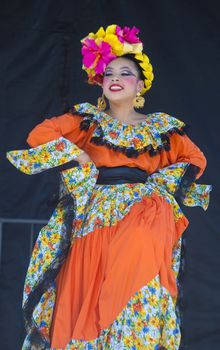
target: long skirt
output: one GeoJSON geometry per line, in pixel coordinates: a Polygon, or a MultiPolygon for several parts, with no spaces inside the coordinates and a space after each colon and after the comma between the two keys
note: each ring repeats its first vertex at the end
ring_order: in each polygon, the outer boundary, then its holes
{"type": "Polygon", "coordinates": [[[51,349],[160,349],[174,350],[179,348],[181,338],[179,317],[176,305],[177,293],[177,284],[176,280],[179,267],[181,240],[181,236],[188,223],[186,218],[182,215],[175,217],[172,205],[162,196],[154,193],[149,194],[143,184],[121,185],[96,185],[93,195],[88,208],[85,222],[80,234],[74,241],[56,279],[56,299],[50,332],[51,340],[51,349]]]}

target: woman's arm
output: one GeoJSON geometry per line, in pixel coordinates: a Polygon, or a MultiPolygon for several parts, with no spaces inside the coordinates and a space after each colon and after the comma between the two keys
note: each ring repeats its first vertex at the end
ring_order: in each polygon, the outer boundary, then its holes
{"type": "Polygon", "coordinates": [[[56,139],[62,136],[69,139],[75,143],[80,139],[80,135],[84,132],[80,130],[80,123],[82,119],[79,115],[72,115],[71,113],[67,113],[57,117],[49,118],[51,119],[46,119],[41,123],[36,126],[28,135],[27,142],[31,147],[35,147],[48,142],[56,139]]]}
{"type": "MultiPolygon", "coordinates": [[[[67,113],[60,116],[51,118],[50,119],[46,119],[41,123],[36,126],[29,134],[27,139],[27,143],[32,147],[36,147],[40,145],[59,138],[62,136],[67,138],[76,143],[80,140],[81,137],[84,132],[80,130],[80,125],[82,118],[77,115],[72,115],[71,113],[67,113]]],[[[91,160],[88,154],[84,152],[74,160],[78,161],[81,165],[91,160]]]]}
{"type": "Polygon", "coordinates": [[[181,201],[185,196],[185,194],[192,183],[202,175],[207,165],[207,161],[203,153],[199,148],[199,147],[194,144],[187,135],[183,135],[173,134],[170,139],[170,145],[171,147],[168,153],[169,161],[172,163],[176,163],[181,162],[190,163],[186,171],[183,176],[179,185],[175,193],[175,198],[181,201]]]}
{"type": "Polygon", "coordinates": [[[203,153],[199,148],[199,147],[195,145],[187,135],[182,136],[178,134],[173,134],[170,138],[170,151],[167,152],[168,159],[171,164],[179,162],[183,162],[190,163],[190,164],[195,167],[189,167],[190,171],[193,175],[195,179],[197,179],[201,176],[204,171],[206,167],[207,163],[206,159],[203,153]],[[191,169],[194,168],[194,171],[191,169]]]}

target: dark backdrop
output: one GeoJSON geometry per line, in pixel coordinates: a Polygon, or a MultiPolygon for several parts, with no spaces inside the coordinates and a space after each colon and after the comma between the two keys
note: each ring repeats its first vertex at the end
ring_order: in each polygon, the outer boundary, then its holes
{"type": "MultiPolygon", "coordinates": [[[[183,120],[191,126],[190,137],[203,150],[208,160],[208,167],[199,182],[214,185],[209,208],[206,213],[200,208],[184,208],[191,225],[184,234],[185,256],[184,273],[182,277],[183,287],[183,298],[180,305],[182,314],[182,342],[181,349],[198,350],[220,350],[220,306],[219,289],[220,285],[219,232],[217,217],[219,210],[219,191],[218,186],[219,164],[219,117],[218,113],[219,101],[219,25],[218,8],[213,1],[135,1],[123,0],[99,1],[83,0],[76,2],[72,0],[30,0],[4,1],[0,0],[1,101],[1,195],[1,217],[16,218],[47,219],[52,211],[53,205],[49,199],[57,189],[57,173],[52,171],[30,177],[19,172],[4,158],[6,150],[26,148],[26,138],[29,131],[44,118],[61,114],[74,104],[87,101],[95,104],[99,93],[99,88],[86,85],[86,77],[81,69],[80,39],[90,32],[113,23],[130,26],[135,25],[141,29],[141,37],[154,68],[155,78],[152,89],[146,94],[145,113],[163,111],[183,120]]],[[[28,240],[29,232],[24,225],[6,224],[4,228],[3,239],[3,252],[0,284],[0,348],[6,350],[19,350],[25,335],[22,322],[21,307],[22,290],[28,262],[28,240]]]]}

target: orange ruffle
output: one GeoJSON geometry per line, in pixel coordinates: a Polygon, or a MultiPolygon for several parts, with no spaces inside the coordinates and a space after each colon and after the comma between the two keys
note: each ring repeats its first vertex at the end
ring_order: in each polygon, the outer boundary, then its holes
{"type": "Polygon", "coordinates": [[[188,220],[184,217],[175,224],[171,207],[161,196],[153,195],[149,197],[144,197],[142,201],[134,204],[128,214],[114,226],[97,229],[83,237],[77,239],[69,252],[68,256],[57,277],[57,294],[51,329],[51,348],[65,348],[71,339],[77,339],[90,340],[98,337],[101,331],[109,326],[115,319],[135,293],[159,274],[162,286],[166,287],[174,298],[177,294],[177,289],[175,276],[171,266],[172,252],[173,247],[185,229],[188,224],[188,220]]]}

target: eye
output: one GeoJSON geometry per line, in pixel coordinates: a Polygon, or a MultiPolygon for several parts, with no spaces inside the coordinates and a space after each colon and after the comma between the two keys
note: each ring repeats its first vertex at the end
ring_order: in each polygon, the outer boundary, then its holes
{"type": "Polygon", "coordinates": [[[125,71],[120,74],[123,76],[127,76],[134,75],[132,72],[128,71],[125,71]]]}
{"type": "Polygon", "coordinates": [[[111,76],[113,74],[109,72],[106,73],[104,73],[104,76],[111,76]]]}

